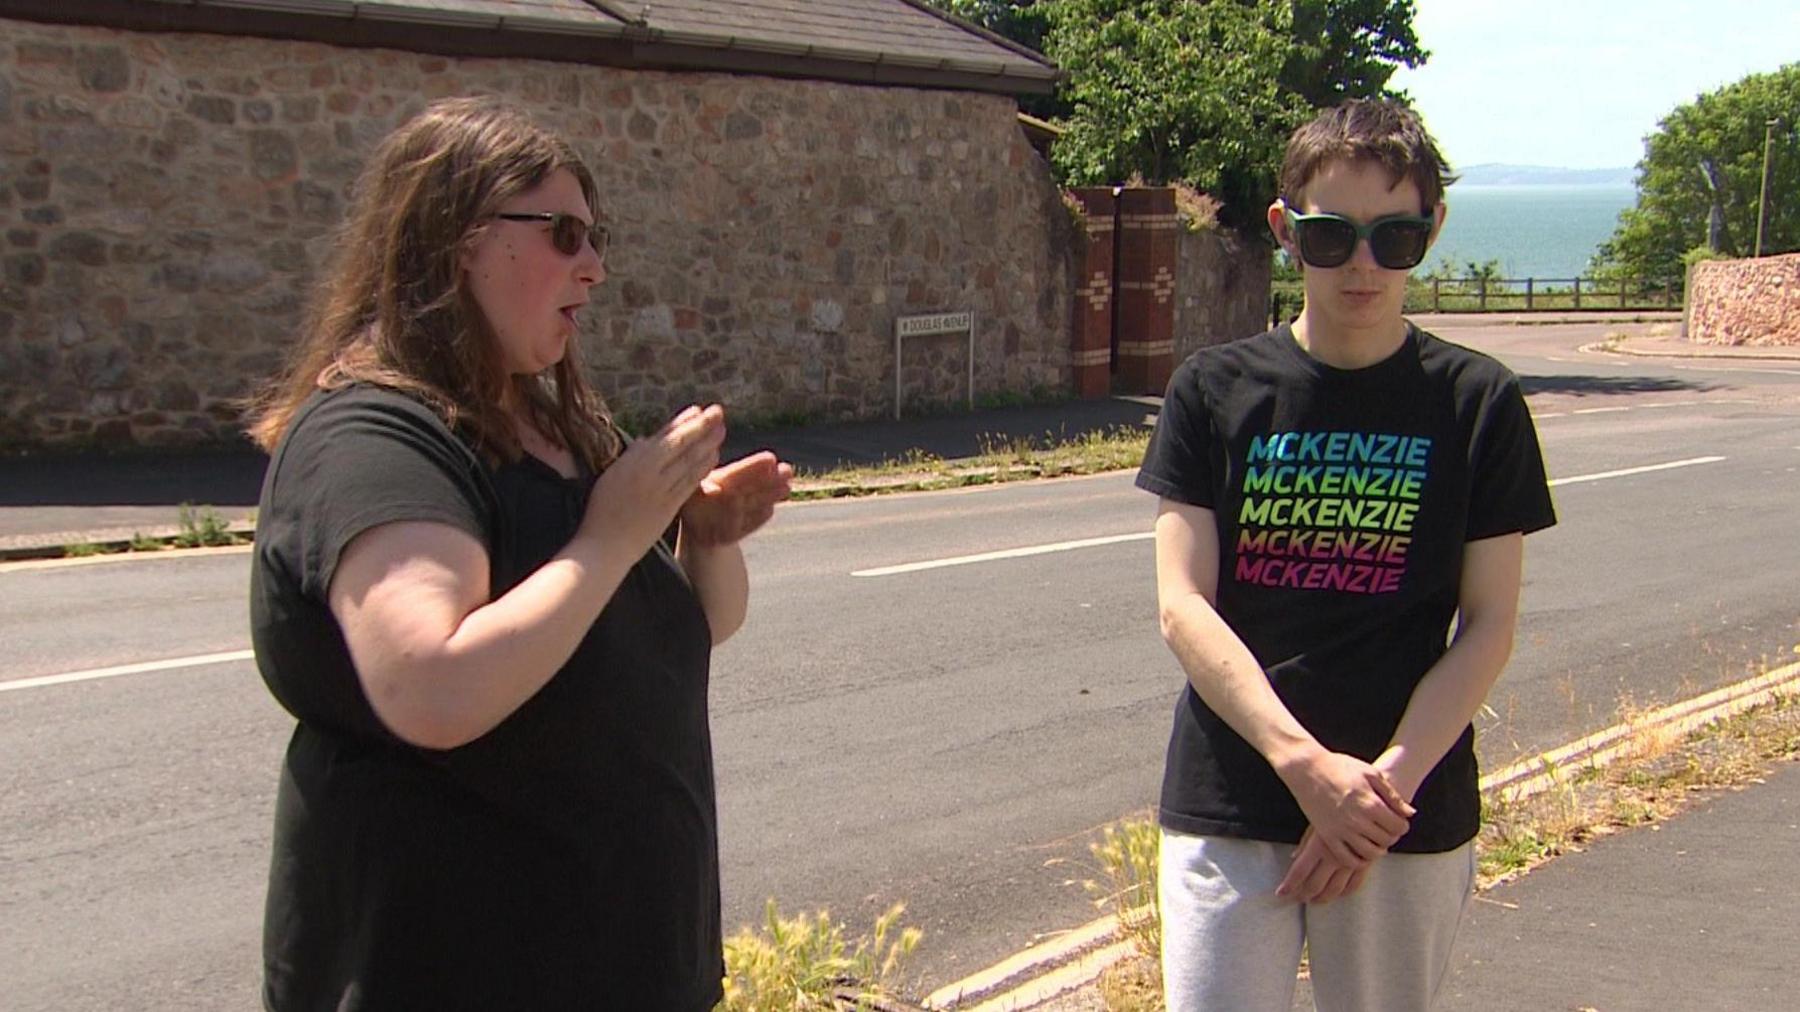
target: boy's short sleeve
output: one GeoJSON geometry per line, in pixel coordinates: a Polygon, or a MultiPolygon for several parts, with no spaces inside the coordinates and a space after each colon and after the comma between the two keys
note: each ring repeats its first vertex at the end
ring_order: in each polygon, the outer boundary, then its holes
{"type": "Polygon", "coordinates": [[[274,550],[283,553],[302,594],[323,603],[343,550],[357,535],[382,524],[403,521],[426,521],[451,525],[488,545],[491,496],[485,490],[479,459],[426,407],[392,391],[352,388],[327,395],[299,418],[272,467],[263,523],[273,523],[274,550]]]}
{"type": "Polygon", "coordinates": [[[1472,485],[1465,540],[1472,541],[1515,532],[1528,534],[1554,525],[1556,520],[1538,437],[1517,379],[1510,376],[1490,394],[1478,416],[1470,450],[1472,485]]]}
{"type": "Polygon", "coordinates": [[[1189,358],[1172,376],[1141,467],[1135,479],[1136,485],[1161,497],[1199,507],[1213,508],[1216,499],[1213,457],[1215,431],[1195,359],[1189,358]]]}

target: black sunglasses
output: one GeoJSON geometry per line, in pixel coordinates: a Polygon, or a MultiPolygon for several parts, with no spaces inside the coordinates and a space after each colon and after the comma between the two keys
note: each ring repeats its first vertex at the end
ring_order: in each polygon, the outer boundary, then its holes
{"type": "Polygon", "coordinates": [[[498,219],[512,221],[538,221],[549,222],[551,226],[549,233],[552,244],[560,253],[571,257],[579,254],[584,239],[591,244],[598,257],[604,261],[609,243],[609,232],[605,226],[597,221],[590,224],[578,216],[566,213],[538,212],[534,213],[500,213],[493,216],[498,219]]]}
{"type": "Polygon", "coordinates": [[[1389,215],[1365,225],[1340,215],[1327,213],[1299,214],[1284,206],[1287,223],[1294,234],[1300,257],[1305,264],[1319,268],[1335,268],[1351,260],[1359,241],[1366,240],[1377,265],[1390,270],[1410,270],[1422,261],[1428,249],[1435,221],[1430,215],[1389,215]]]}

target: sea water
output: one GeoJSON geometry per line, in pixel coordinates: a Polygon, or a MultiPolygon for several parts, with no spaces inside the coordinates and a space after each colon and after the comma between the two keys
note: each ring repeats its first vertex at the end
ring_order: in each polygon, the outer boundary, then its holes
{"type": "Polygon", "coordinates": [[[1634,205],[1636,192],[1631,185],[1457,185],[1450,186],[1445,198],[1449,210],[1444,229],[1419,273],[1446,262],[1454,274],[1464,274],[1466,264],[1499,260],[1502,278],[1564,280],[1587,275],[1590,260],[1599,246],[1613,235],[1621,211],[1634,205]]]}

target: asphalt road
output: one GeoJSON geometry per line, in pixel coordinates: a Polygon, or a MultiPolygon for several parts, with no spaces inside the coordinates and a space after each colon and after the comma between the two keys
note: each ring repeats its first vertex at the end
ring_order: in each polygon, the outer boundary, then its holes
{"type": "MultiPolygon", "coordinates": [[[[1122,474],[957,493],[791,505],[750,546],[755,595],[750,625],[715,656],[714,714],[728,926],[757,921],[768,896],[788,910],[826,908],[858,930],[896,899],[928,933],[913,966],[926,990],[1095,916],[1082,886],[1093,829],[1153,801],[1179,672],[1156,636],[1148,529],[1154,504],[1122,474]],[[1059,543],[1059,550],[865,576],[865,571],[1059,543]]],[[[123,664],[244,649],[245,554],[221,555],[0,573],[0,911],[0,1004],[17,1009],[240,1009],[255,1005],[258,933],[272,790],[288,723],[243,660],[9,690],[7,682],[123,664]]],[[[1599,328],[1533,327],[1481,331],[1439,330],[1498,355],[1521,375],[1538,419],[1562,524],[1529,540],[1523,614],[1516,656],[1482,721],[1484,762],[1493,766],[1612,722],[1621,706],[1665,701],[1737,679],[1764,659],[1790,658],[1800,635],[1800,364],[1643,360],[1575,353],[1599,328]]]]}

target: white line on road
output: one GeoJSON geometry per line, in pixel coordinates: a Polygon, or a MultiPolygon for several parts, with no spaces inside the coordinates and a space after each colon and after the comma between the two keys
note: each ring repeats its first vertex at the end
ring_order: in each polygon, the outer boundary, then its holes
{"type": "Polygon", "coordinates": [[[142,673],[203,666],[247,660],[254,656],[251,650],[234,651],[144,662],[0,682],[0,692],[11,691],[142,673]]]}
{"type": "Polygon", "coordinates": [[[1664,463],[1550,480],[1549,485],[1554,486],[1595,481],[1686,467],[1723,461],[1728,458],[1720,456],[1705,456],[1664,463]]]}
{"type": "Polygon", "coordinates": [[[1683,371],[1697,371],[1713,373],[1747,373],[1773,375],[1788,377],[1800,376],[1800,370],[1792,369],[1762,368],[1748,368],[1690,365],[1672,365],[1671,368],[1683,371]]]}
{"type": "Polygon", "coordinates": [[[1581,409],[1575,409],[1571,411],[1544,412],[1532,411],[1532,419],[1539,420],[1566,417],[1573,415],[1584,415],[1697,406],[1712,407],[1730,404],[1755,404],[1760,402],[1752,399],[1738,398],[1717,398],[1706,400],[1692,400],[1581,409]]]}
{"type": "MultiPolygon", "coordinates": [[[[1155,533],[1146,531],[1081,539],[853,571],[854,577],[875,577],[1024,557],[1151,539],[1155,533]]],[[[114,666],[0,682],[0,693],[134,674],[207,666],[253,659],[252,650],[238,650],[114,666]]],[[[1555,479],[1548,482],[1552,486],[1596,481],[1717,462],[1727,459],[1721,456],[1706,456],[1658,464],[1555,479]]]]}
{"type": "Polygon", "coordinates": [[[857,577],[874,577],[1038,555],[1147,539],[1154,537],[1153,532],[1145,532],[1090,538],[911,563],[853,571],[850,575],[857,577]]]}
{"type": "MultiPolygon", "coordinates": [[[[852,577],[879,577],[1053,553],[1154,538],[1153,531],[1074,540],[851,571],[852,577]]],[[[1549,482],[1551,486],[1589,482],[1717,462],[1727,459],[1721,456],[1706,456],[1671,462],[1556,479],[1549,482]]]]}

